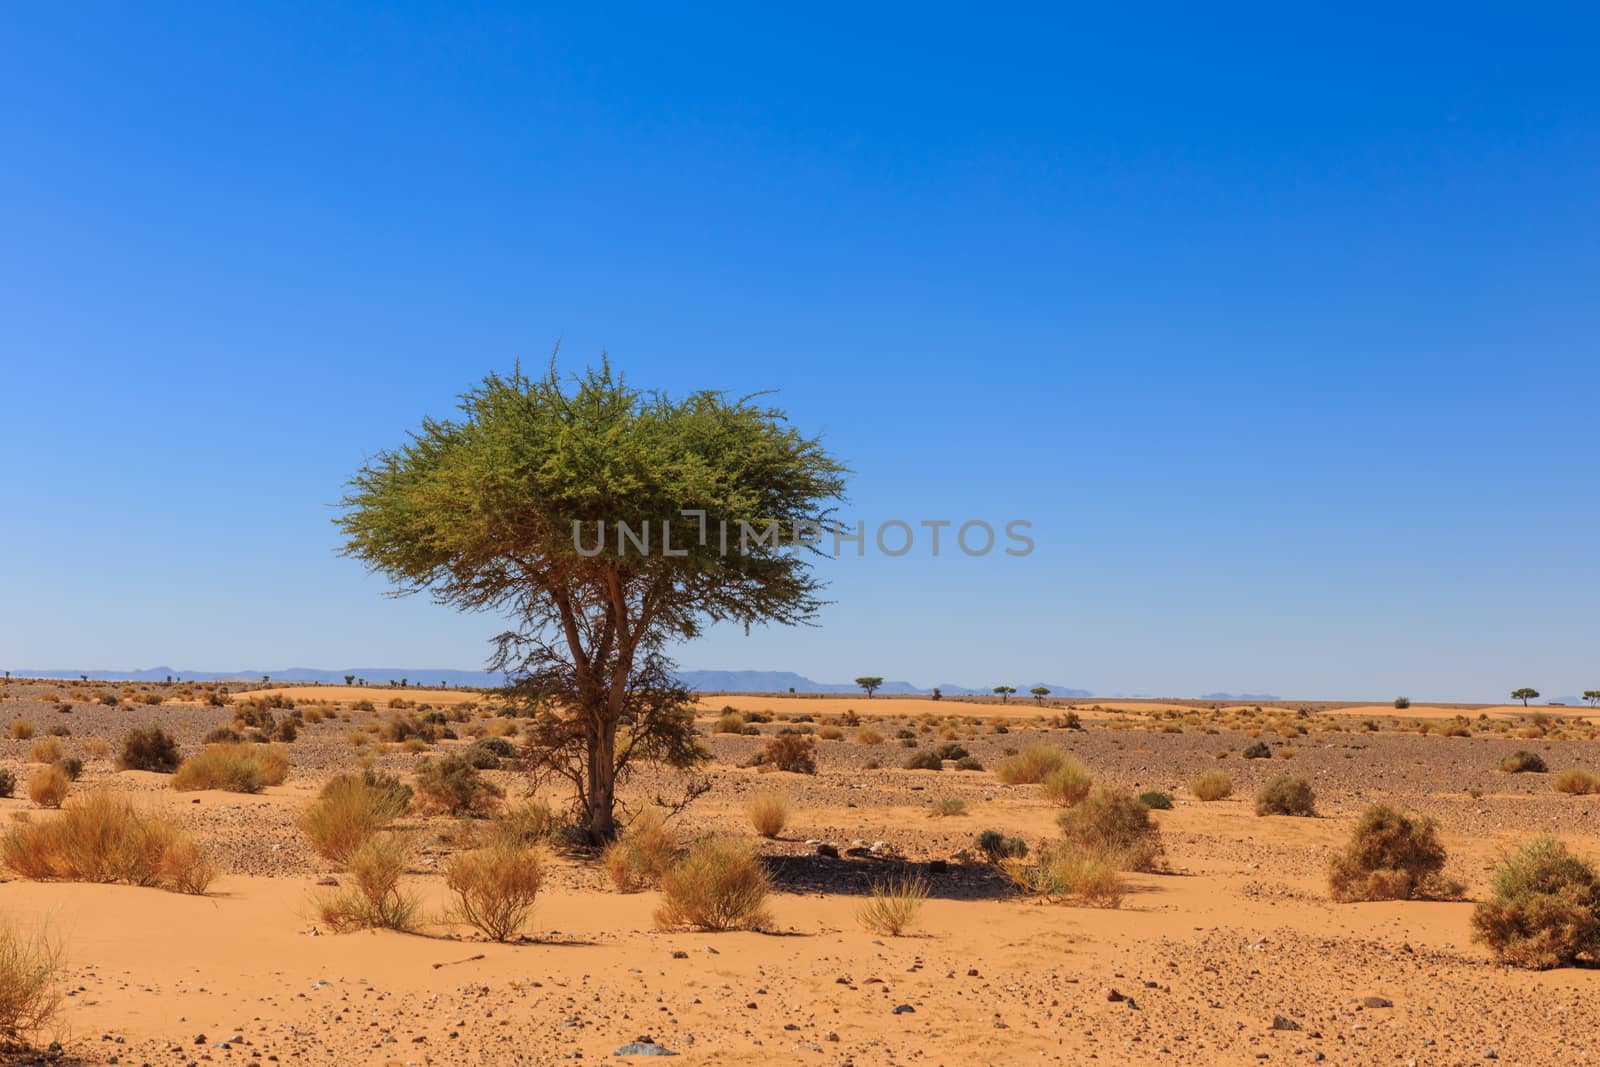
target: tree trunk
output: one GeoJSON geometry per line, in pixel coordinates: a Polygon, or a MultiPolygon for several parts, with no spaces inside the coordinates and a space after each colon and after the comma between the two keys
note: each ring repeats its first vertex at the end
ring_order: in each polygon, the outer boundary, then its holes
{"type": "Polygon", "coordinates": [[[589,734],[588,759],[588,816],[590,837],[597,842],[609,842],[615,838],[617,830],[614,813],[615,789],[615,748],[616,728],[613,722],[603,721],[589,734]]]}

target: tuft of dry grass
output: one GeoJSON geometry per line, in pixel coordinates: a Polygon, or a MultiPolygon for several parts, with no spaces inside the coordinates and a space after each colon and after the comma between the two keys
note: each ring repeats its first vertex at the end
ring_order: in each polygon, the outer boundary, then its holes
{"type": "Polygon", "coordinates": [[[446,885],[455,896],[450,917],[471,925],[493,941],[506,942],[518,936],[531,915],[545,875],[545,861],[541,849],[510,844],[500,844],[489,848],[465,853],[453,858],[446,869],[446,885]]]}
{"type": "Polygon", "coordinates": [[[127,798],[97,790],[66,805],[60,818],[38,822],[17,822],[0,839],[0,859],[23,878],[155,886],[198,895],[204,893],[216,871],[192,839],[165,816],[137,809],[127,798]]]}
{"type": "Polygon", "coordinates": [[[1048,845],[1032,860],[1014,856],[1002,860],[1002,869],[1019,891],[1054,902],[1076,902],[1095,907],[1115,908],[1120,906],[1124,891],[1121,873],[1123,854],[1119,851],[1088,848],[1065,842],[1048,845]]]}
{"type": "Polygon", "coordinates": [[[60,742],[56,737],[50,736],[38,740],[30,747],[29,761],[38,764],[52,764],[61,761],[63,750],[60,742]]]}
{"type": "Polygon", "coordinates": [[[954,796],[947,796],[936,799],[931,805],[929,811],[930,817],[939,818],[961,816],[967,814],[967,806],[964,799],[954,796]]]}
{"type": "Polygon", "coordinates": [[[258,793],[263,787],[279,785],[287,778],[289,763],[287,752],[280,746],[255,743],[222,743],[208,745],[201,754],[184,761],[173,776],[172,787],[179,791],[218,790],[249,794],[258,793]]]}
{"type": "Polygon", "coordinates": [[[679,852],[678,842],[658,809],[650,808],[635,816],[619,839],[608,846],[602,855],[602,864],[615,887],[622,893],[637,892],[659,883],[679,852]]]}
{"type": "Polygon", "coordinates": [[[386,832],[368,838],[347,857],[348,876],[339,889],[317,898],[318,917],[334,932],[378,928],[409,932],[417,928],[420,909],[418,898],[400,888],[400,880],[415,853],[416,843],[412,834],[386,832]]]}
{"type": "Polygon", "coordinates": [[[38,806],[49,808],[59,808],[67,796],[70,786],[70,778],[63,768],[53,763],[37,769],[29,780],[28,789],[30,799],[38,806]]]}
{"type": "Polygon", "coordinates": [[[872,884],[869,899],[857,910],[857,921],[870,932],[884,936],[900,937],[915,925],[929,894],[927,882],[918,876],[892,878],[872,884]]]}
{"type": "Polygon", "coordinates": [[[1329,861],[1329,881],[1332,897],[1340,902],[1440,898],[1458,895],[1460,888],[1441,878],[1447,854],[1438,837],[1436,820],[1425,816],[1408,814],[1388,805],[1378,804],[1364,810],[1344,851],[1329,861]]]}
{"type": "Polygon", "coordinates": [[[1042,782],[1042,791],[1046,799],[1061,806],[1069,807],[1077,804],[1087,797],[1093,785],[1093,779],[1087,770],[1074,759],[1067,758],[1060,766],[1045,773],[1042,782]]]}
{"type": "Polygon", "coordinates": [[[24,718],[17,718],[10,723],[9,732],[12,739],[19,740],[27,740],[32,738],[36,731],[36,727],[32,720],[24,718]]]}
{"type": "Polygon", "coordinates": [[[788,824],[789,816],[789,802],[786,795],[777,791],[768,791],[757,796],[746,809],[755,832],[766,838],[776,838],[788,824]]]}
{"type": "Polygon", "coordinates": [[[35,1039],[53,1028],[60,1013],[65,971],[60,944],[43,927],[27,935],[10,923],[0,923],[0,1048],[24,1048],[33,1044],[35,1039]]]}
{"type": "Polygon", "coordinates": [[[1016,755],[1003,760],[996,769],[996,776],[1002,783],[1010,785],[1042,783],[1047,775],[1061,768],[1069,758],[1062,750],[1049,744],[1035,743],[1026,746],[1016,755]]]}
{"type": "Polygon", "coordinates": [[[1233,794],[1233,781],[1228,773],[1218,770],[1212,770],[1201,773],[1190,782],[1190,791],[1199,800],[1207,802],[1225,799],[1233,794]]]}
{"type": "Polygon", "coordinates": [[[363,843],[402,815],[410,805],[411,789],[392,776],[379,774],[369,769],[363,775],[343,774],[331,779],[324,785],[318,798],[302,812],[298,823],[318,854],[341,866],[363,843]]]}
{"type": "Polygon", "coordinates": [[[1546,763],[1541,756],[1536,753],[1526,750],[1518,750],[1505,758],[1499,766],[1502,771],[1508,773],[1544,773],[1547,769],[1546,763]]]}
{"type": "Polygon", "coordinates": [[[856,734],[856,741],[861,744],[874,745],[883,743],[885,737],[879,731],[870,727],[861,727],[856,734]]]}
{"type": "Polygon", "coordinates": [[[1600,792],[1600,776],[1585,768],[1578,767],[1560,771],[1551,782],[1556,792],[1573,795],[1587,795],[1600,792]]]}
{"type": "Polygon", "coordinates": [[[1100,787],[1093,790],[1078,804],[1061,812],[1057,819],[1065,844],[1087,855],[1114,859],[1120,869],[1142,871],[1152,870],[1161,854],[1159,831],[1146,806],[1128,790],[1100,787]]]}
{"type": "Polygon", "coordinates": [[[1569,852],[1558,839],[1540,834],[1514,853],[1503,856],[1492,877],[1490,899],[1477,905],[1472,916],[1473,940],[1484,943],[1500,961],[1535,970],[1573,964],[1580,954],[1600,954],[1600,876],[1588,861],[1569,852]]]}
{"type": "Polygon", "coordinates": [[[656,925],[662,929],[688,927],[709,931],[764,928],[770,920],[764,904],[771,890],[770,877],[753,847],[733,839],[712,837],[696,842],[687,855],[670,867],[661,878],[662,904],[656,913],[656,925]]]}

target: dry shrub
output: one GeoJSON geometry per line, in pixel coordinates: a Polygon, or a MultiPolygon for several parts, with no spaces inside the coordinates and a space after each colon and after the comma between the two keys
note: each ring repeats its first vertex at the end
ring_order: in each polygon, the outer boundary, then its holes
{"type": "Polygon", "coordinates": [[[740,734],[743,730],[745,723],[744,717],[736,711],[729,711],[719,717],[713,727],[713,733],[722,734],[740,734]]]}
{"type": "Polygon", "coordinates": [[[729,838],[707,838],[694,845],[686,856],[670,867],[661,878],[662,903],[655,916],[658,927],[668,929],[686,926],[705,931],[764,928],[770,919],[764,905],[772,885],[763,863],[749,845],[729,838]]]}
{"type": "Polygon", "coordinates": [[[856,734],[856,742],[863,744],[874,745],[881,744],[884,740],[884,736],[878,731],[869,727],[861,727],[856,734]]]}
{"type": "Polygon", "coordinates": [[[174,739],[157,725],[133,728],[126,735],[116,764],[120,770],[138,770],[171,773],[178,767],[180,760],[177,745],[174,739]]]}
{"type": "Polygon", "coordinates": [[[759,766],[764,770],[774,770],[805,774],[816,774],[815,751],[815,741],[813,737],[795,733],[775,735],[767,744],[761,756],[759,766]]]}
{"type": "Polygon", "coordinates": [[[31,762],[38,764],[50,764],[59,762],[64,752],[59,741],[53,736],[35,741],[30,750],[29,758],[31,762]]]}
{"type": "Polygon", "coordinates": [[[761,794],[754,799],[747,809],[752,825],[758,834],[766,838],[776,838],[787,825],[789,816],[789,805],[787,797],[781,792],[772,791],[761,794]]]}
{"type": "Polygon", "coordinates": [[[1203,772],[1190,782],[1190,790],[1196,798],[1204,802],[1220,800],[1231,796],[1233,789],[1233,780],[1227,772],[1216,770],[1203,772]]]}
{"type": "Polygon", "coordinates": [[[416,768],[416,787],[418,806],[425,812],[458,815],[471,813],[486,814],[504,794],[502,789],[482,777],[478,769],[463,756],[452,754],[435,761],[427,759],[420,761],[416,768]]]}
{"type": "Polygon", "coordinates": [[[1292,816],[1310,817],[1315,815],[1315,795],[1308,781],[1304,777],[1278,776],[1266,782],[1255,798],[1255,811],[1258,816],[1278,814],[1292,816]]]}
{"type": "Polygon", "coordinates": [[[84,750],[91,758],[104,759],[109,757],[111,751],[109,743],[102,739],[91,739],[85,743],[84,750]]]}
{"type": "Polygon", "coordinates": [[[264,787],[282,784],[288,773],[289,760],[286,752],[280,746],[251,743],[224,743],[208,745],[202,753],[183,762],[173,778],[172,787],[179,791],[218,790],[248,794],[258,793],[264,787]]]}
{"type": "Polygon", "coordinates": [[[929,812],[930,817],[939,818],[967,815],[967,806],[964,799],[954,796],[947,796],[936,799],[930,807],[929,812]]]}
{"type": "Polygon", "coordinates": [[[632,820],[620,838],[607,847],[602,856],[602,863],[616,888],[623,893],[637,892],[660,883],[663,876],[678,854],[679,848],[675,835],[671,832],[659,810],[652,808],[643,811],[632,820]]]}
{"type": "Polygon", "coordinates": [[[392,833],[373,834],[349,855],[347,880],[338,890],[324,895],[317,902],[319,918],[335,932],[375,928],[409,931],[416,929],[420,905],[416,897],[400,889],[400,880],[415,851],[415,840],[410,834],[392,833]]]}
{"type": "Polygon", "coordinates": [[[1551,783],[1557,792],[1574,795],[1589,795],[1600,791],[1600,776],[1585,768],[1571,768],[1558,773],[1551,783]]]}
{"type": "Polygon", "coordinates": [[[1344,851],[1330,861],[1329,880],[1332,897],[1340,902],[1451,897],[1458,893],[1460,888],[1444,880],[1441,874],[1446,861],[1446,852],[1438,837],[1436,821],[1430,817],[1409,814],[1380,803],[1363,812],[1344,851]]]}
{"type": "Polygon", "coordinates": [[[43,928],[26,936],[10,923],[0,924],[0,1050],[27,1048],[43,1032],[52,1028],[59,1014],[62,1000],[61,986],[65,976],[60,945],[43,928]]]}
{"type": "Polygon", "coordinates": [[[928,886],[925,880],[917,875],[890,879],[872,884],[869,898],[857,912],[858,922],[867,930],[878,935],[899,937],[914,926],[929,895],[928,886]]]}
{"type": "Polygon", "coordinates": [[[39,822],[28,821],[13,825],[0,840],[0,858],[20,876],[37,880],[56,880],[155,886],[198,895],[204,893],[216,871],[192,839],[163,815],[138,809],[129,800],[104,791],[94,791],[66,806],[60,818],[39,822]]]}
{"type": "Polygon", "coordinates": [[[1547,769],[1545,761],[1536,753],[1526,750],[1519,750],[1503,759],[1500,765],[1501,771],[1509,773],[1544,773],[1547,769]]]}
{"type": "Polygon", "coordinates": [[[502,942],[516,938],[529,918],[544,878],[544,858],[540,849],[501,843],[494,847],[466,853],[453,858],[446,870],[446,884],[456,898],[450,914],[452,918],[471,925],[493,941],[502,942]]]}
{"type": "Polygon", "coordinates": [[[1588,861],[1569,852],[1563,844],[1551,836],[1541,834],[1516,852],[1502,857],[1491,882],[1491,899],[1477,905],[1472,916],[1473,939],[1482,942],[1501,961],[1536,970],[1572,964],[1580,954],[1600,954],[1600,877],[1588,861]]]}
{"type": "Polygon", "coordinates": [[[32,720],[20,718],[12,721],[9,728],[10,736],[16,740],[27,740],[32,738],[36,731],[36,727],[32,720]]]}
{"type": "Polygon", "coordinates": [[[38,769],[30,778],[28,788],[30,798],[36,805],[49,808],[59,808],[65,799],[70,787],[70,778],[59,765],[50,764],[38,769]]]}
{"type": "Polygon", "coordinates": [[[1004,784],[1041,784],[1047,775],[1061,768],[1068,758],[1064,752],[1054,746],[1042,743],[1035,743],[1026,746],[1016,755],[1003,760],[996,769],[997,778],[1004,784]]]}
{"type": "Polygon", "coordinates": [[[1013,856],[1002,861],[1002,868],[1020,892],[1058,902],[1080,902],[1090,906],[1112,908],[1120,906],[1124,889],[1119,873],[1123,866],[1123,852],[1091,849],[1064,842],[1045,846],[1033,861],[1013,856]]]}
{"type": "Polygon", "coordinates": [[[1078,804],[1088,795],[1092,787],[1093,779],[1087,770],[1074,759],[1068,758],[1058,767],[1046,773],[1042,781],[1042,792],[1046,799],[1056,804],[1068,807],[1078,804]]]}
{"type": "Polygon", "coordinates": [[[495,846],[529,847],[544,842],[555,828],[556,818],[547,803],[535,798],[517,806],[504,809],[495,818],[491,826],[491,839],[495,846]]]}
{"type": "Polygon", "coordinates": [[[327,781],[317,799],[301,813],[299,824],[318,854],[331,861],[342,865],[362,844],[405,812],[411,801],[411,789],[392,776],[378,774],[369,769],[363,775],[343,774],[327,781]]]}
{"type": "Polygon", "coordinates": [[[1057,819],[1066,845],[1087,855],[1103,857],[1125,870],[1147,871],[1153,869],[1161,852],[1159,831],[1147,808],[1128,790],[1099,787],[1094,789],[1078,804],[1061,812],[1057,819]]]}

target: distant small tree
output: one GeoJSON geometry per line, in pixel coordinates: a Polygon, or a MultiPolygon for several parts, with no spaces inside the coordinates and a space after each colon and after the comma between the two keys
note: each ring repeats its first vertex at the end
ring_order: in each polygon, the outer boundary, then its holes
{"type": "Polygon", "coordinates": [[[270,680],[270,675],[263,674],[261,680],[263,685],[268,684],[270,680]]]}
{"type": "Polygon", "coordinates": [[[1051,690],[1047,687],[1042,685],[1031,688],[1030,693],[1035,697],[1037,704],[1043,705],[1044,698],[1050,694],[1051,690]]]}
{"type": "Polygon", "coordinates": [[[863,676],[855,679],[855,684],[865,691],[869,699],[871,699],[874,691],[882,686],[884,679],[878,676],[863,676]]]}
{"type": "Polygon", "coordinates": [[[1015,687],[1004,685],[994,687],[993,692],[1002,696],[1002,703],[1008,703],[1009,695],[1016,693],[1015,687]]]}
{"type": "Polygon", "coordinates": [[[1583,692],[1583,699],[1592,706],[1600,705],[1600,690],[1588,690],[1583,692]]]}
{"type": "Polygon", "coordinates": [[[1410,701],[1408,697],[1402,696],[1395,698],[1393,704],[1394,708],[1402,710],[1410,708],[1410,701]]]}
{"type": "Polygon", "coordinates": [[[933,687],[931,698],[935,701],[942,700],[942,692],[940,687],[933,687]]]}
{"type": "Polygon", "coordinates": [[[1510,695],[1512,699],[1521,700],[1526,708],[1530,699],[1538,698],[1540,694],[1536,689],[1529,687],[1523,687],[1513,690],[1510,695]]]}

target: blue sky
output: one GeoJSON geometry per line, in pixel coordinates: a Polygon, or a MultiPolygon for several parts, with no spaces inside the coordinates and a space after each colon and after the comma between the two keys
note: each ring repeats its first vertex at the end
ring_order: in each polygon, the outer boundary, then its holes
{"type": "Polygon", "coordinates": [[[678,654],[686,667],[791,669],[832,681],[870,672],[927,684],[1054,681],[1102,692],[1182,694],[1241,688],[1309,698],[1497,699],[1519,684],[1559,697],[1597,686],[1596,295],[1600,288],[1600,74],[1589,47],[1599,26],[1582,8],[1293,11],[1277,6],[1076,12],[914,7],[529,14],[392,5],[16,8],[0,38],[0,360],[6,395],[0,423],[0,667],[480,666],[499,621],[382,597],[383,584],[336,555],[332,505],[353,470],[489,370],[546,358],[558,339],[571,367],[607,351],[638,385],[770,390],[856,469],[848,511],[864,518],[1029,518],[1039,547],[1030,558],[845,560],[824,565],[834,602],[814,630],[717,631],[678,654]]]}

